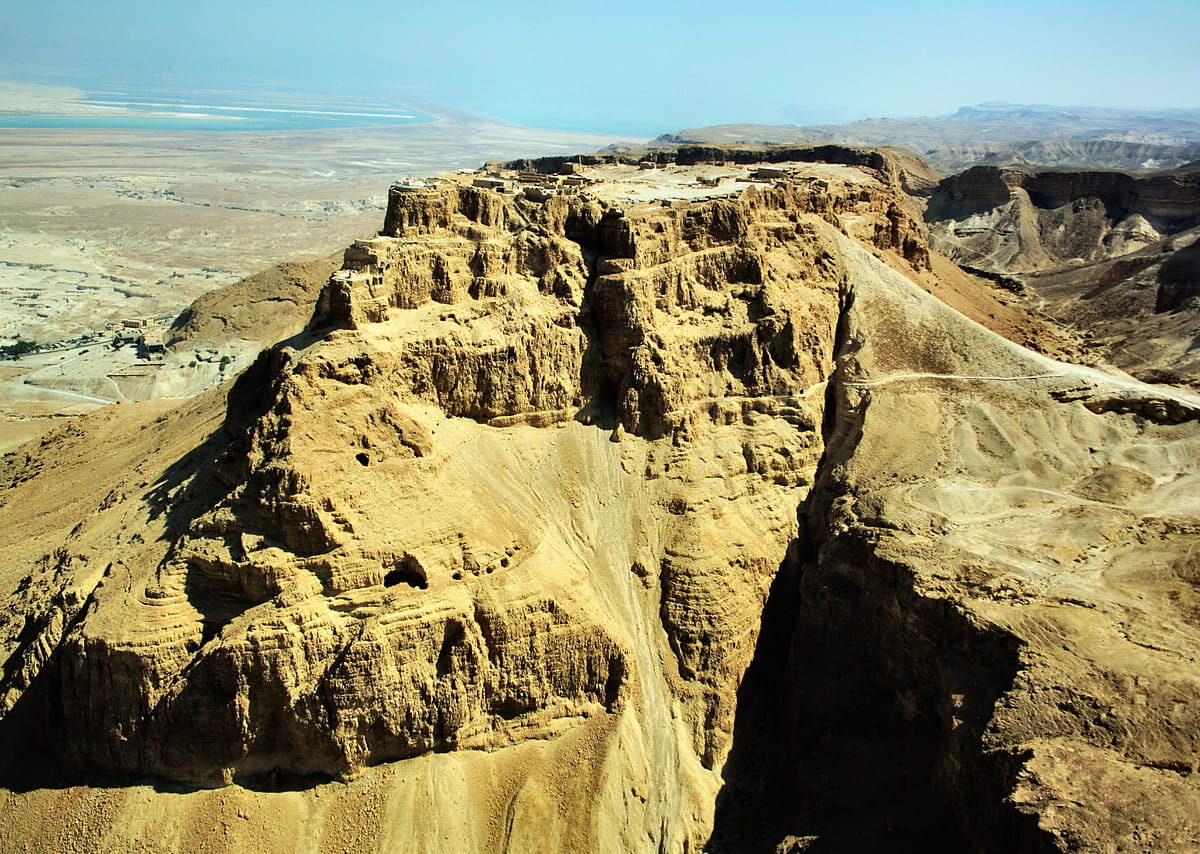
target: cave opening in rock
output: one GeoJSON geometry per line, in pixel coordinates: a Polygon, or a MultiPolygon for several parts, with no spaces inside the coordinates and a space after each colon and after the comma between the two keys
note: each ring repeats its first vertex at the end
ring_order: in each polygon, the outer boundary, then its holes
{"type": "Polygon", "coordinates": [[[413,556],[406,554],[385,575],[383,581],[385,587],[393,587],[402,583],[418,589],[427,589],[428,585],[427,575],[417,559],[413,556]]]}
{"type": "Polygon", "coordinates": [[[360,452],[356,454],[356,460],[364,467],[369,465],[370,461],[369,455],[365,452],[360,452]]]}

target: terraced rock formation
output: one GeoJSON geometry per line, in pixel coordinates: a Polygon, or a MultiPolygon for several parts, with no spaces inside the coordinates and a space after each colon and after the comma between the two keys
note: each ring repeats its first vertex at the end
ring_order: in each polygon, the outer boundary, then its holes
{"type": "Polygon", "coordinates": [[[1193,344],[1200,333],[1200,278],[1194,256],[1200,233],[1200,170],[1195,165],[1173,170],[1130,174],[1112,171],[1039,170],[1025,167],[976,167],[943,180],[931,194],[925,215],[930,228],[931,245],[967,268],[1027,297],[1026,304],[1083,333],[1092,354],[1151,382],[1200,385],[1200,367],[1193,344]]]}
{"type": "Polygon", "coordinates": [[[223,846],[266,850],[657,851],[930,849],[1057,850],[1124,844],[1177,847],[1197,838],[1195,547],[1200,538],[1198,401],[1036,355],[931,297],[948,262],[931,251],[895,164],[884,154],[795,167],[780,181],[730,184],[686,201],[664,188],[697,164],[665,163],[655,185],[635,164],[595,163],[595,185],[580,192],[499,194],[462,178],[392,190],[381,236],[355,244],[323,290],[307,329],[267,350],[231,387],[174,407],[157,401],[105,410],[3,460],[4,525],[3,721],[10,761],[0,800],[0,845],[69,843],[92,850],[193,849],[219,831],[223,846]]]}
{"type": "Polygon", "coordinates": [[[927,216],[934,246],[958,262],[1009,273],[1051,269],[1070,262],[1090,262],[1128,253],[1157,243],[1160,239],[1200,225],[1200,166],[1140,174],[1106,171],[1040,170],[1034,168],[978,166],[942,180],[930,198],[927,216]]]}

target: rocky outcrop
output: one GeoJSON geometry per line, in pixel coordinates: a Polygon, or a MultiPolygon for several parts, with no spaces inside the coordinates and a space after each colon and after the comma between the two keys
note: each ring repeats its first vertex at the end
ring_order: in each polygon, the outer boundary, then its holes
{"type": "Polygon", "coordinates": [[[493,321],[510,345],[481,352],[464,349],[455,335],[407,349],[394,365],[386,354],[354,367],[324,366],[319,370],[380,373],[451,414],[483,419],[564,418],[585,407],[592,418],[613,410],[623,430],[656,439],[684,428],[696,408],[727,397],[786,395],[824,379],[819,342],[832,336],[838,298],[830,282],[837,265],[805,218],[853,218],[858,232],[881,249],[894,251],[919,270],[930,264],[919,225],[888,192],[822,184],[786,184],[696,206],[657,206],[635,217],[583,195],[556,195],[546,202],[509,201],[488,190],[449,184],[416,191],[394,187],[383,235],[347,251],[347,268],[336,275],[320,298],[312,329],[383,322],[389,309],[488,300],[502,308],[493,321]],[[784,282],[810,271],[825,288],[789,289],[784,282]]]}
{"type": "Polygon", "coordinates": [[[1047,270],[1067,263],[1092,262],[1135,251],[1158,242],[1163,237],[1200,225],[1200,171],[1190,167],[1161,172],[1133,174],[1114,171],[1050,170],[1013,166],[977,166],[942,180],[931,196],[926,213],[933,246],[957,261],[1001,272],[1047,270]]]}
{"type": "Polygon", "coordinates": [[[284,263],[203,295],[196,300],[177,317],[164,337],[168,349],[181,351],[200,346],[225,344],[232,339],[248,339],[267,347],[302,330],[311,316],[313,303],[331,274],[342,265],[342,252],[325,258],[284,263]]]}
{"type": "Polygon", "coordinates": [[[503,164],[507,168],[552,174],[561,171],[568,163],[584,167],[610,164],[636,164],[647,161],[660,166],[678,165],[682,166],[726,162],[737,164],[783,163],[787,162],[840,164],[870,170],[886,183],[916,195],[927,195],[940,176],[918,156],[905,149],[842,144],[781,143],[744,145],[694,144],[670,145],[646,150],[608,151],[587,155],[555,156],[510,161],[503,164]]]}
{"type": "MultiPolygon", "coordinates": [[[[8,744],[56,757],[59,780],[166,778],[194,790],[151,797],[167,824],[217,808],[203,787],[221,787],[285,829],[255,844],[285,851],[296,837],[321,847],[694,851],[878,843],[899,821],[916,845],[967,844],[983,850],[1099,848],[1115,838],[1168,847],[1192,833],[1196,786],[1181,770],[1195,750],[1192,568],[1197,448],[1190,400],[1036,356],[968,321],[918,288],[932,265],[922,229],[898,189],[870,165],[840,178],[802,174],[707,200],[621,203],[582,191],[534,200],[450,181],[392,189],[383,234],[353,246],[322,292],[307,330],[267,350],[230,390],[141,423],[124,409],[47,440],[44,452],[6,461],[5,520],[25,519],[5,578],[27,618],[0,624],[8,744]],[[131,473],[97,496],[108,458],[86,463],[101,436],[131,473]],[[59,516],[27,512],[52,494],[71,497],[59,516]],[[1148,573],[1145,553],[1171,570],[1148,573]]],[[[43,792],[11,768],[0,837],[10,841],[43,792]]],[[[102,848],[142,838],[112,817],[102,848]]]]}
{"type": "Polygon", "coordinates": [[[42,677],[47,729],[65,734],[55,751],[68,769],[163,776],[209,786],[266,774],[349,776],[368,766],[437,750],[511,743],[591,717],[641,707],[678,709],[697,768],[718,769],[728,748],[735,686],[751,652],[761,599],[795,529],[794,508],[820,456],[821,384],[828,375],[842,288],[835,250],[824,232],[846,215],[884,248],[926,263],[920,231],[883,186],[787,184],[698,205],[657,205],[627,213],[584,195],[560,195],[540,204],[445,182],[426,190],[393,189],[383,235],[354,245],[322,293],[307,333],[266,354],[237,383],[212,463],[189,478],[177,500],[193,508],[173,522],[170,545],[158,564],[93,595],[89,616],[60,638],[42,677]],[[595,610],[596,561],[622,564],[622,587],[650,600],[621,619],[595,610]],[[549,469],[529,478],[507,444],[515,440],[549,469]],[[463,440],[499,445],[482,466],[455,449],[463,440]],[[663,671],[633,639],[658,635],[670,666],[663,671]],[[587,467],[616,467],[607,486],[576,483],[587,467]],[[712,540],[714,528],[736,536],[734,552],[712,540]],[[585,529],[598,524],[610,529],[602,546],[585,529]],[[560,529],[572,515],[585,530],[560,529]]]}

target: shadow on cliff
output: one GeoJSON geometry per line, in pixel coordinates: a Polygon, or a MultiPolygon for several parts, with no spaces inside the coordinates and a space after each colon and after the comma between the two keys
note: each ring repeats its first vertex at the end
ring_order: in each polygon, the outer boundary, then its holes
{"type": "Polygon", "coordinates": [[[619,397],[630,368],[628,358],[616,359],[605,351],[613,349],[611,344],[607,347],[601,331],[604,327],[601,309],[598,305],[596,283],[600,276],[598,268],[605,249],[592,230],[577,228],[573,231],[568,230],[568,236],[579,246],[588,274],[576,323],[586,342],[580,365],[580,387],[585,403],[575,416],[575,420],[605,430],[615,429],[619,420],[619,397]]]}
{"type": "Polygon", "coordinates": [[[776,577],[770,593],[755,654],[739,690],[732,748],[723,772],[724,783],[716,802],[714,829],[707,850],[714,852],[773,852],[782,844],[783,851],[840,852],[969,851],[956,825],[953,809],[936,789],[937,734],[930,720],[905,720],[896,708],[899,700],[885,675],[874,672],[878,665],[848,638],[830,634],[805,613],[802,576],[812,570],[796,542],[776,577]]]}
{"type": "MultiPolygon", "coordinates": [[[[997,699],[1010,687],[1018,667],[1016,643],[1009,635],[973,625],[949,603],[901,594],[904,611],[896,612],[889,593],[903,577],[881,578],[882,590],[873,590],[819,564],[820,553],[795,542],[769,591],[755,654],[740,687],[732,744],[716,803],[714,829],[707,851],[721,852],[791,851],[832,852],[888,851],[1049,850],[1032,821],[1004,805],[1023,757],[985,754],[980,741],[997,699]]],[[[847,558],[883,577],[890,572],[863,552],[847,558]]]]}
{"type": "MultiPolygon", "coordinates": [[[[165,516],[164,538],[169,544],[168,561],[175,543],[190,531],[195,520],[227,499],[233,490],[248,481],[247,456],[250,450],[252,428],[279,402],[280,382],[286,376],[290,357],[285,347],[300,350],[314,343],[321,335],[305,331],[263,350],[255,361],[232,385],[226,397],[224,422],[206,440],[166,469],[145,498],[152,519],[165,516]]],[[[189,563],[185,584],[185,592],[189,601],[203,617],[203,643],[207,644],[225,625],[255,602],[236,592],[219,590],[189,563]]],[[[230,509],[241,530],[255,530],[251,500],[233,503],[230,509]]],[[[240,554],[242,547],[237,533],[223,533],[230,554],[240,554]]]]}
{"type": "MultiPolygon", "coordinates": [[[[273,381],[279,374],[282,347],[304,348],[318,337],[305,331],[263,351],[255,362],[231,384],[225,400],[225,416],[220,426],[195,447],[166,468],[144,497],[150,519],[165,517],[164,542],[172,543],[185,534],[195,518],[218,504],[238,485],[239,459],[244,457],[250,427],[274,405],[277,388],[273,381]]],[[[184,793],[205,788],[153,777],[125,774],[114,775],[62,762],[59,755],[67,740],[87,736],[64,725],[60,646],[51,654],[0,724],[0,787],[19,792],[37,789],[59,789],[85,785],[100,787],[148,785],[161,792],[184,793]]],[[[242,787],[264,791],[285,791],[308,788],[330,780],[328,776],[301,776],[276,773],[236,780],[242,787]]],[[[198,591],[189,579],[186,588],[189,599],[204,617],[206,638],[211,630],[209,624],[228,618],[228,604],[198,591]]],[[[85,605],[61,633],[65,639],[91,609],[85,605]]],[[[31,636],[26,645],[38,639],[31,636]]]]}
{"type": "Polygon", "coordinates": [[[269,411],[276,401],[278,389],[274,381],[283,369],[284,348],[299,350],[309,346],[319,339],[320,335],[305,331],[264,349],[255,361],[231,385],[225,401],[225,416],[220,427],[202,443],[168,467],[151,488],[145,498],[153,519],[166,515],[166,538],[173,540],[185,532],[193,519],[202,512],[214,506],[237,485],[241,474],[234,460],[246,451],[250,427],[269,411]],[[176,491],[187,482],[182,492],[176,491]]]}
{"type": "Polygon", "coordinates": [[[600,322],[597,317],[594,296],[597,277],[598,251],[593,247],[580,243],[580,247],[588,272],[588,276],[578,317],[577,324],[586,342],[580,365],[580,386],[585,403],[576,415],[574,420],[606,430],[611,430],[616,427],[618,419],[617,403],[621,377],[605,355],[600,322]]]}
{"type": "Polygon", "coordinates": [[[1195,304],[1200,294],[1200,237],[1188,246],[1173,253],[1161,266],[1157,275],[1158,285],[1155,312],[1176,311],[1195,304]]]}
{"type": "MultiPolygon", "coordinates": [[[[1057,850],[1036,827],[1036,820],[1005,803],[1024,758],[1005,751],[986,752],[982,738],[999,698],[1010,689],[1020,667],[1018,639],[995,627],[978,625],[949,600],[924,597],[914,587],[912,569],[878,555],[875,540],[888,534],[860,521],[847,532],[833,510],[850,488],[838,475],[860,444],[864,400],[854,412],[842,395],[839,370],[829,382],[823,427],[825,448],[812,489],[798,511],[800,537],[792,543],[770,589],[754,654],[739,688],[732,741],[715,807],[714,829],[705,850],[715,853],[787,851],[829,852],[1026,851],[1057,850]]],[[[836,352],[848,355],[846,330],[839,324],[836,352]]]]}

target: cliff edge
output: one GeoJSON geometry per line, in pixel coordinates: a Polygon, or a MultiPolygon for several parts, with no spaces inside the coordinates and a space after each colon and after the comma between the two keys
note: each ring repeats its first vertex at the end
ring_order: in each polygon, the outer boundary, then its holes
{"type": "Polygon", "coordinates": [[[0,823],[4,845],[68,840],[94,850],[193,847],[218,825],[226,845],[270,850],[647,850],[1101,850],[1115,841],[1164,849],[1196,840],[1197,685],[1198,400],[1031,353],[926,294],[941,268],[897,175],[878,163],[776,158],[768,170],[722,155],[719,162],[530,164],[391,189],[383,233],[348,249],[304,331],[270,348],[232,386],[184,403],[117,406],[4,458],[5,610],[1,732],[11,751],[0,823]]]}

